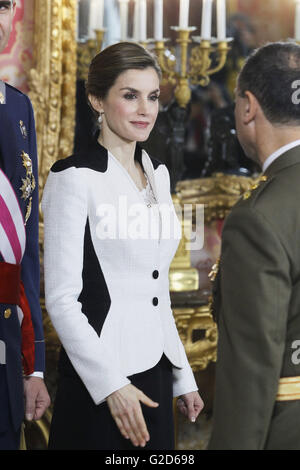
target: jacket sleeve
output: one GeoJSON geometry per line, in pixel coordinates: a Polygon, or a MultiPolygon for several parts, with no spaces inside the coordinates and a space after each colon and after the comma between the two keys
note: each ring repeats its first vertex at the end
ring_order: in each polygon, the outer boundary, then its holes
{"type": "Polygon", "coordinates": [[[44,191],[42,205],[44,216],[44,255],[45,277],[45,291],[46,307],[53,324],[72,364],[85,385],[95,403],[99,404],[110,394],[131,382],[114,366],[113,348],[108,351],[104,347],[100,337],[89,323],[87,317],[82,313],[81,304],[78,300],[83,285],[82,278],[84,246],[84,235],[88,214],[87,209],[86,186],[83,173],[78,171],[74,166],[60,172],[50,172],[44,191]]]}
{"type": "Polygon", "coordinates": [[[213,430],[208,449],[260,450],[265,447],[280,377],[285,341],[287,317],[291,292],[290,265],[287,254],[281,242],[270,224],[263,215],[253,208],[245,210],[241,206],[229,215],[224,228],[220,269],[221,298],[219,315],[219,325],[218,356],[216,370],[216,380],[213,430]]]}
{"type": "Polygon", "coordinates": [[[24,95],[24,97],[27,102],[28,111],[29,115],[28,122],[29,155],[32,161],[32,165],[36,186],[32,194],[32,203],[31,214],[26,225],[26,247],[21,266],[21,277],[23,282],[26,295],[30,308],[35,338],[35,356],[34,371],[44,372],[45,366],[45,349],[42,314],[40,304],[40,271],[39,248],[39,195],[37,151],[35,125],[34,116],[32,106],[28,97],[24,95]]]}
{"type": "Polygon", "coordinates": [[[183,360],[183,368],[177,368],[173,365],[173,396],[178,397],[184,394],[199,390],[198,389],[197,384],[192,370],[188,361],[184,347],[178,334],[179,347],[180,347],[183,360]]]}
{"type": "MultiPolygon", "coordinates": [[[[186,353],[183,345],[177,330],[178,342],[178,346],[180,350],[183,366],[182,368],[173,367],[173,396],[177,397],[190,392],[198,390],[197,384],[195,380],[193,372],[188,361],[186,353]]],[[[170,185],[170,177],[168,168],[164,165],[165,174],[167,187],[171,190],[170,185]]]]}

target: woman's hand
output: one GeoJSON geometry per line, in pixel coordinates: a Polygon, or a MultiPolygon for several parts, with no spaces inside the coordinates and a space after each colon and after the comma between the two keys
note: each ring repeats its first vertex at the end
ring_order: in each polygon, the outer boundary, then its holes
{"type": "Polygon", "coordinates": [[[126,439],[130,439],[133,445],[144,447],[150,438],[149,434],[142,412],[140,402],[150,407],[155,408],[159,406],[159,404],[153,401],[140,390],[133,385],[129,384],[114,392],[106,398],[111,413],[121,433],[126,439]]]}
{"type": "Polygon", "coordinates": [[[27,420],[39,420],[43,415],[47,409],[50,405],[50,398],[46,387],[43,379],[33,376],[29,376],[24,379],[24,387],[25,409],[25,416],[27,420]]]}
{"type": "Polygon", "coordinates": [[[196,419],[200,413],[204,406],[204,404],[198,392],[194,391],[196,392],[191,392],[180,396],[177,401],[177,406],[180,412],[185,416],[192,422],[195,422],[196,419]]]}

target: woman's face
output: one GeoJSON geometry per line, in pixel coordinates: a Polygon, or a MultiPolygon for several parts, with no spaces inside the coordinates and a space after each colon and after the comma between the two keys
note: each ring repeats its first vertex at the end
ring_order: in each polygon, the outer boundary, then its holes
{"type": "Polygon", "coordinates": [[[149,67],[143,70],[135,69],[131,69],[124,72],[119,76],[115,83],[110,89],[106,98],[102,100],[98,100],[95,107],[95,99],[92,103],[94,108],[98,111],[103,113],[102,131],[104,135],[108,131],[127,141],[143,141],[147,140],[157,118],[159,107],[159,78],[157,73],[154,68],[149,67]]]}

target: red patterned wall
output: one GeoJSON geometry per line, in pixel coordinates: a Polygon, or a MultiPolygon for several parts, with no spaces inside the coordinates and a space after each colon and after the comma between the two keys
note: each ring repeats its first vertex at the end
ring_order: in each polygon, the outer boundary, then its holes
{"type": "Polygon", "coordinates": [[[9,43],[6,48],[0,56],[0,78],[4,80],[24,92],[28,91],[26,76],[26,71],[32,66],[32,54],[34,19],[34,0],[17,0],[17,8],[14,20],[13,29],[9,43]]]}
{"type": "Polygon", "coordinates": [[[257,41],[259,45],[269,41],[276,41],[294,37],[295,0],[244,0],[238,0],[237,5],[238,11],[248,16],[251,20],[257,31],[257,41]]]}

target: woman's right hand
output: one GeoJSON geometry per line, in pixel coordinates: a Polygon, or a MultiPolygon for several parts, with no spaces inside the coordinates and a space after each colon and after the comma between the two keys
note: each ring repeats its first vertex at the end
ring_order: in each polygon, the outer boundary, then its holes
{"type": "Polygon", "coordinates": [[[121,433],[126,439],[130,439],[134,446],[139,446],[144,447],[150,438],[149,433],[144,418],[141,407],[140,402],[150,407],[155,408],[159,406],[159,404],[153,401],[140,390],[131,384],[129,384],[114,392],[110,395],[106,399],[111,413],[121,433]]]}

